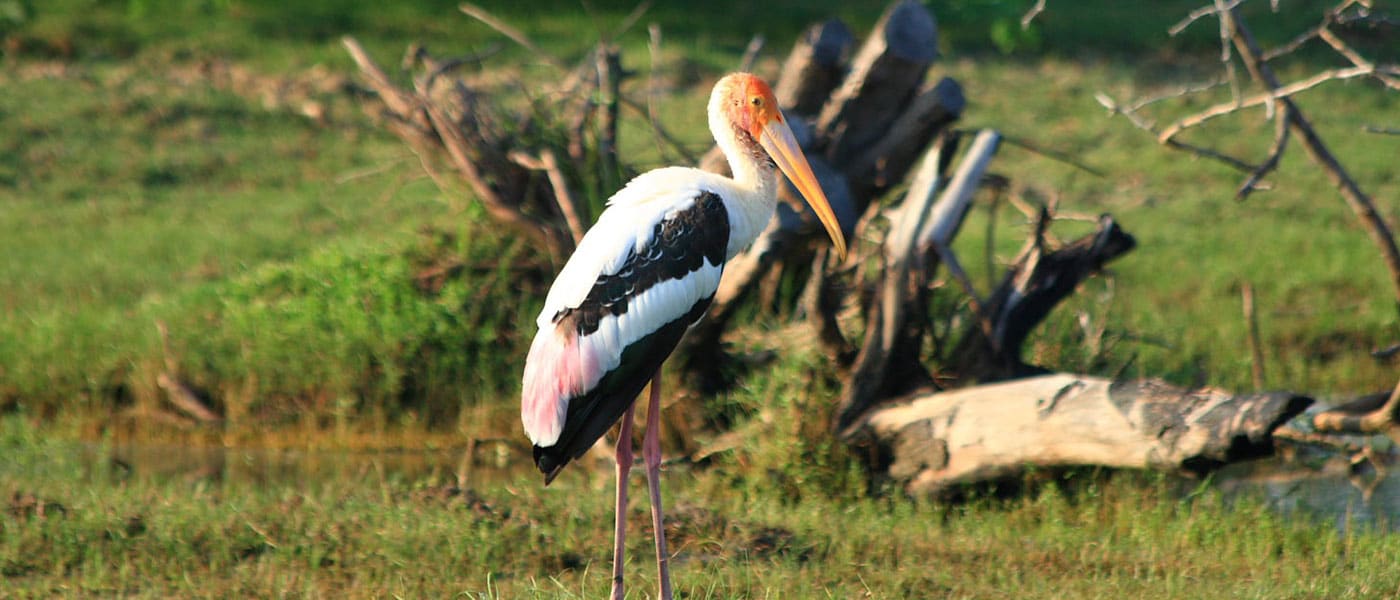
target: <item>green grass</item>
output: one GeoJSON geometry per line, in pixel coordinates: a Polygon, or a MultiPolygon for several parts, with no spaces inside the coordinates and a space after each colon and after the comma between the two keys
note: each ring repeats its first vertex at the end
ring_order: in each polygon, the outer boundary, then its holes
{"type": "MultiPolygon", "coordinates": [[[[534,474],[507,471],[457,490],[447,474],[400,476],[370,460],[354,468],[293,477],[242,477],[236,460],[210,474],[157,477],[108,462],[109,442],[88,453],[35,433],[28,419],[11,417],[0,422],[0,491],[10,504],[0,518],[0,580],[7,597],[473,597],[600,597],[609,586],[612,487],[610,468],[574,468],[547,490],[534,474]]],[[[1400,537],[1367,531],[1340,532],[1305,518],[1282,516],[1254,500],[1225,500],[1210,490],[1183,498],[1166,479],[1123,477],[1065,488],[1047,487],[1015,500],[980,500],[954,508],[894,497],[870,497],[836,482],[824,468],[787,466],[782,477],[739,465],[744,456],[732,456],[701,472],[675,467],[667,473],[668,524],[676,589],[689,598],[1001,597],[1076,598],[1126,597],[1379,598],[1400,590],[1400,578],[1391,567],[1400,537]]],[[[628,550],[629,598],[650,597],[656,584],[641,476],[635,477],[628,550]]],[[[766,443],[754,455],[797,457],[766,443]]]]}
{"type": "MultiPolygon", "coordinates": [[[[443,497],[448,475],[409,476],[367,466],[344,476],[277,481],[150,476],[82,458],[73,438],[113,445],[168,432],[144,419],[164,400],[154,381],[168,359],[230,419],[224,428],[176,434],[187,442],[296,448],[452,446],[467,438],[503,438],[506,462],[524,463],[514,398],[530,322],[542,298],[547,257],[500,232],[470,199],[438,191],[403,144],[365,117],[342,85],[352,68],[337,39],[354,33],[388,66],[413,39],[444,55],[479,51],[501,40],[454,9],[455,0],[397,3],[388,7],[336,0],[295,3],[55,0],[34,5],[18,23],[0,21],[0,257],[0,498],[14,498],[0,520],[0,596],[95,596],[599,596],[607,586],[611,470],[574,468],[549,489],[516,470],[469,485],[469,494],[443,497]],[[42,518],[24,510],[23,493],[65,507],[42,518]],[[162,348],[156,323],[170,329],[169,349],[162,348]],[[448,278],[424,279],[429,268],[445,268],[448,278]]],[[[1340,396],[1393,386],[1394,369],[1367,354],[1400,338],[1400,321],[1378,255],[1332,188],[1295,149],[1273,180],[1278,189],[1234,202],[1238,173],[1164,149],[1092,101],[1101,89],[1123,100],[1199,79],[1216,58],[1209,24],[1170,40],[1161,32],[1196,2],[1155,3],[1147,8],[1052,3],[1032,34],[1008,32],[1021,7],[969,0],[938,7],[944,57],[934,72],[959,78],[970,100],[963,127],[988,127],[1075,155],[1108,175],[1098,178],[1006,145],[993,170],[1060,199],[1063,213],[1112,213],[1141,244],[1057,311],[1032,338],[1027,357],[1049,368],[1250,389],[1240,288],[1254,285],[1264,337],[1268,387],[1340,396]]],[[[668,407],[668,451],[693,448],[708,432],[693,425],[719,415],[753,431],[753,442],[707,468],[669,472],[677,584],[690,597],[1328,597],[1382,597],[1400,588],[1390,564],[1399,538],[1370,531],[1337,532],[1304,515],[1281,516],[1249,498],[1227,501],[1209,492],[1183,499],[1164,479],[1123,475],[953,508],[915,501],[865,482],[858,465],[824,430],[834,391],[812,355],[786,353],[780,364],[740,380],[733,393],[668,407]]],[[[753,2],[699,9],[661,3],[648,14],[665,32],[663,119],[695,151],[708,145],[699,114],[710,78],[732,67],[755,31],[769,38],[759,70],[769,75],[805,23],[836,14],[864,32],[880,8],[847,3],[753,2]]],[[[1396,114],[1396,97],[1366,83],[1328,85],[1298,97],[1328,143],[1394,224],[1398,217],[1393,138],[1357,133],[1396,114]]],[[[564,58],[577,57],[632,9],[632,2],[558,2],[489,7],[564,58]]],[[[1210,124],[1192,139],[1261,153],[1270,126],[1256,112],[1210,124]]],[[[981,197],[955,248],[976,282],[985,282],[989,200],[981,197]]],[[[1025,233],[1024,218],[1004,204],[996,209],[993,265],[1012,256],[1025,233]]],[[[623,155],[642,169],[668,162],[638,122],[623,122],[623,155]]],[[[645,597],[652,584],[647,529],[632,527],[632,597],[645,597]]],[[[1314,18],[1306,6],[1272,26],[1258,0],[1247,5],[1267,45],[1314,18]]],[[[506,43],[488,65],[550,77],[522,51],[506,43]]],[[[626,66],[647,74],[644,26],[619,38],[626,66]]],[[[760,316],[743,337],[750,345],[791,338],[779,319],[760,316]]],[[[1322,60],[1311,54],[1282,72],[1293,78],[1322,60]]],[[[1067,239],[1088,228],[1065,222],[1054,231],[1067,239]]]]}

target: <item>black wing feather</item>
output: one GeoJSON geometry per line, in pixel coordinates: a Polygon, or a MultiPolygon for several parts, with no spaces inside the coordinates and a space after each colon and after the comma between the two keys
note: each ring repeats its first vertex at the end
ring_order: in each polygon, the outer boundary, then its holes
{"type": "MultiPolygon", "coordinates": [[[[683,278],[706,264],[723,264],[729,237],[728,213],[718,195],[707,191],[701,193],[690,207],[676,212],[655,225],[650,243],[629,255],[617,273],[601,275],[578,307],[562,309],[551,318],[554,323],[574,328],[579,336],[587,336],[597,331],[601,318],[626,314],[630,299],[662,282],[683,278]]],[[[703,316],[713,297],[708,296],[699,300],[683,315],[652,332],[625,348],[618,367],[606,373],[594,388],[570,400],[564,427],[556,443],[547,447],[534,446],[536,466],[545,474],[547,484],[570,461],[586,452],[624,413],[667,357],[672,353],[689,326],[703,316]]]]}

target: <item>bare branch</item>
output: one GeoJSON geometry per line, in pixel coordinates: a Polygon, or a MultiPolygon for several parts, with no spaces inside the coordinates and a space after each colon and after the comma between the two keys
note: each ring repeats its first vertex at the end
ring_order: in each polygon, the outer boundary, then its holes
{"type": "Polygon", "coordinates": [[[1400,90],[1400,81],[1393,77],[1396,73],[1395,67],[1387,65],[1378,66],[1362,56],[1343,40],[1328,29],[1322,28],[1319,32],[1319,37],[1336,51],[1359,68],[1368,68],[1375,77],[1390,89],[1400,90]]]}
{"type": "Polygon", "coordinates": [[[1107,177],[1105,173],[1088,165],[1067,153],[1045,148],[1026,139],[1010,136],[1003,134],[1003,140],[1009,144],[1017,146],[1033,153],[1073,167],[1098,177],[1107,177]]]}
{"type": "MultiPolygon", "coordinates": [[[[1261,182],[1266,175],[1276,169],[1286,148],[1290,133],[1289,123],[1290,115],[1275,115],[1275,132],[1274,141],[1267,159],[1254,170],[1236,192],[1236,200],[1244,200],[1254,191],[1259,188],[1261,182]]],[[[1291,110],[1285,107],[1285,111],[1291,110]]]]}
{"type": "Polygon", "coordinates": [[[1383,127],[1371,125],[1363,125],[1363,131],[1370,133],[1389,135],[1400,135],[1400,128],[1392,127],[1383,127]]]}
{"type": "Polygon", "coordinates": [[[1042,13],[1046,7],[1046,0],[1036,0],[1035,4],[1022,16],[1020,23],[1023,30],[1027,30],[1034,19],[1042,13]]]}
{"type": "Polygon", "coordinates": [[[555,197],[565,217],[576,244],[581,241],[587,228],[588,219],[582,215],[581,206],[577,199],[571,192],[566,179],[552,150],[545,149],[541,151],[540,160],[555,192],[555,197]]]}
{"type": "Polygon", "coordinates": [[[1139,128],[1152,133],[1156,136],[1156,132],[1154,123],[1137,113],[1134,107],[1130,106],[1123,106],[1105,92],[1100,91],[1095,93],[1094,99],[1109,111],[1111,115],[1116,114],[1124,116],[1133,124],[1139,128]]]}
{"type": "Polygon", "coordinates": [[[1347,79],[1373,73],[1374,67],[1356,67],[1326,70],[1287,85],[1280,85],[1267,92],[1254,95],[1242,100],[1218,104],[1198,113],[1181,119],[1161,131],[1158,140],[1164,143],[1184,130],[1201,124],[1211,119],[1233,113],[1246,108],[1270,103],[1287,97],[1329,81],[1347,79]]]}
{"type": "MultiPolygon", "coordinates": [[[[1174,37],[1182,32],[1191,25],[1202,18],[1213,15],[1218,14],[1222,7],[1218,3],[1198,8],[1192,11],[1182,20],[1168,29],[1169,36],[1174,37]]],[[[1225,8],[1232,8],[1240,3],[1244,0],[1234,0],[1227,4],[1225,8]]]]}
{"type": "Polygon", "coordinates": [[[948,271],[958,283],[968,298],[969,308],[976,317],[983,332],[995,346],[996,341],[993,330],[993,325],[988,314],[984,311],[985,301],[977,293],[974,285],[957,259],[952,249],[939,241],[935,240],[931,245],[948,271]]]}
{"type": "Polygon", "coordinates": [[[1216,160],[1243,172],[1250,173],[1257,171],[1259,167],[1246,161],[1220,152],[1215,150],[1183,142],[1175,138],[1164,139],[1149,120],[1127,107],[1122,106],[1106,94],[1100,92],[1095,95],[1096,100],[1113,114],[1119,114],[1129,119],[1132,124],[1158,137],[1159,142],[1175,149],[1186,151],[1199,156],[1216,160]]]}
{"type": "Polygon", "coordinates": [[[611,40],[616,40],[629,30],[649,11],[653,4],[653,0],[643,0],[637,4],[634,8],[622,21],[614,30],[608,39],[611,40]]]}
{"type": "Polygon", "coordinates": [[[1216,88],[1229,83],[1225,77],[1218,77],[1213,80],[1197,84],[1178,87],[1154,96],[1150,96],[1136,101],[1129,106],[1129,110],[1136,111],[1158,102],[1166,100],[1179,98],[1216,88]]]}
{"type": "Polygon", "coordinates": [[[1315,27],[1311,28],[1296,36],[1291,40],[1283,45],[1265,52],[1262,55],[1263,60],[1270,61],[1274,59],[1291,53],[1317,37],[1325,25],[1320,25],[1315,27]]]}
{"type": "Polygon", "coordinates": [[[369,55],[357,39],[351,36],[346,36],[341,39],[343,45],[366,78],[371,86],[391,112],[402,118],[407,118],[417,112],[412,97],[392,83],[387,75],[369,55]]]}
{"type": "MultiPolygon", "coordinates": [[[[658,122],[652,124],[655,135],[664,141],[688,164],[696,164],[699,160],[695,153],[688,149],[681,141],[676,138],[658,122]]],[[[619,95],[619,101],[622,107],[629,109],[642,116],[649,116],[648,110],[645,106],[625,95],[619,95]]]]}
{"type": "Polygon", "coordinates": [[[510,152],[509,159],[527,169],[545,172],[551,184],[556,202],[565,219],[575,243],[580,242],[586,230],[586,220],[580,216],[580,208],[575,197],[569,189],[567,180],[560,169],[556,156],[550,149],[541,150],[540,156],[537,158],[520,151],[510,152]]]}
{"type": "Polygon", "coordinates": [[[603,44],[595,53],[599,85],[598,92],[599,116],[597,141],[598,147],[600,185],[603,190],[610,191],[618,188],[622,184],[617,143],[617,124],[619,113],[620,82],[622,77],[622,72],[619,53],[613,48],[603,44]]]}
{"type": "Polygon", "coordinates": [[[1384,404],[1379,408],[1363,415],[1354,415],[1339,411],[1328,411],[1316,414],[1313,418],[1313,426],[1320,433],[1358,433],[1362,434],[1385,433],[1400,427],[1400,381],[1395,387],[1384,404]]]}
{"type": "Polygon", "coordinates": [[[469,153],[469,143],[455,124],[443,111],[430,103],[421,103],[432,124],[454,164],[487,210],[499,221],[512,224],[522,231],[547,244],[552,254],[556,256],[566,255],[569,249],[562,246],[556,236],[549,233],[553,228],[548,224],[522,212],[518,208],[507,203],[482,175],[469,153]]]}
{"type": "Polygon", "coordinates": [[[569,67],[557,58],[544,51],[521,31],[498,19],[488,11],[472,3],[462,3],[459,7],[460,11],[504,35],[524,48],[530,51],[540,59],[563,71],[569,71],[569,67]]]}
{"type": "MultiPolygon", "coordinates": [[[[562,71],[573,73],[562,87],[566,90],[570,90],[579,83],[579,70],[571,68],[559,59],[543,51],[531,40],[517,29],[501,21],[480,7],[469,3],[464,3],[459,8],[465,13],[498,31],[533,53],[548,64],[562,71]]],[[[653,132],[667,143],[686,161],[691,164],[698,162],[698,157],[660,125],[660,121],[652,121],[653,132]]],[[[650,119],[651,112],[644,103],[636,101],[624,94],[619,93],[615,96],[620,105],[650,119]]],[[[583,125],[591,111],[585,111],[576,125],[583,125]]],[[[588,65],[590,71],[596,67],[596,61],[590,60],[588,65]]],[[[634,13],[642,9],[643,3],[634,13]]]]}
{"type": "Polygon", "coordinates": [[[1257,316],[1253,286],[1249,283],[1244,283],[1241,291],[1242,297],[1243,313],[1246,323],[1251,352],[1251,374],[1255,391],[1261,391],[1264,387],[1265,374],[1264,369],[1264,356],[1257,316]]]}
{"type": "MultiPolygon", "coordinates": [[[[1379,249],[1390,276],[1396,297],[1400,299],[1400,252],[1389,226],[1377,210],[1370,197],[1364,192],[1331,152],[1292,100],[1285,95],[1278,100],[1284,110],[1284,116],[1300,139],[1300,144],[1331,180],[1379,249]]],[[[1262,59],[1258,45],[1249,29],[1232,10],[1220,16],[1229,20],[1234,42],[1252,77],[1274,93],[1282,87],[1272,69],[1262,59]]]]}
{"type": "Polygon", "coordinates": [[[663,140],[657,132],[660,128],[660,120],[656,104],[656,96],[658,84],[656,74],[661,61],[662,30],[659,24],[651,23],[648,27],[648,47],[649,65],[646,96],[647,117],[652,127],[654,139],[659,152],[664,152],[663,140]]]}
{"type": "MultiPolygon", "coordinates": [[[[1223,18],[1219,22],[1219,37],[1221,49],[1220,60],[1226,70],[1226,79],[1230,86],[1232,100],[1238,103],[1241,91],[1234,63],[1233,64],[1229,30],[1223,18]]],[[[1227,5],[1226,0],[1214,0],[1217,15],[1231,9],[1234,5],[1227,5]]],[[[1272,105],[1269,105],[1269,117],[1272,118],[1272,105]]]]}
{"type": "Polygon", "coordinates": [[[422,46],[418,46],[412,57],[416,60],[421,60],[428,69],[420,80],[422,89],[431,89],[436,79],[459,68],[468,64],[479,63],[503,50],[503,45],[498,43],[489,44],[484,50],[469,55],[454,57],[443,60],[433,60],[422,46]]]}

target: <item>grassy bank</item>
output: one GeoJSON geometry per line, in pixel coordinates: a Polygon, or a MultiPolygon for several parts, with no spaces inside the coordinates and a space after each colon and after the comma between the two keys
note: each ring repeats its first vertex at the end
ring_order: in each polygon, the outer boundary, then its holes
{"type": "MultiPolygon", "coordinates": [[[[611,470],[576,470],[545,490],[532,472],[479,473],[461,490],[447,472],[406,478],[381,468],[375,459],[342,471],[291,478],[226,478],[235,468],[159,478],[107,460],[102,445],[89,455],[34,433],[31,423],[12,417],[0,422],[1,478],[9,507],[0,519],[0,587],[7,597],[336,597],[592,598],[605,594],[610,582],[611,470]]],[[[981,500],[955,508],[901,499],[867,497],[824,468],[787,466],[772,477],[741,465],[737,455],[703,471],[670,470],[667,497],[676,589],[689,598],[993,597],[1084,598],[1121,597],[1376,598],[1400,589],[1392,563],[1400,537],[1365,531],[1340,532],[1305,518],[1283,516],[1250,500],[1227,502],[1211,491],[1182,499],[1164,479],[1123,478],[1042,490],[1012,501],[981,500]]],[[[629,598],[649,597],[655,586],[648,527],[637,525],[629,533],[629,598]]],[[[632,504],[632,523],[646,523],[646,504],[632,504]]],[[[764,446],[763,456],[794,459],[781,448],[764,446]]]]}

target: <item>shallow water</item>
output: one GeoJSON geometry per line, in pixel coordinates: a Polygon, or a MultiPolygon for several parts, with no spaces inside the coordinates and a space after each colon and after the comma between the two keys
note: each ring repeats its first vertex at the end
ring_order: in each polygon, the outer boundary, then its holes
{"type": "Polygon", "coordinates": [[[1340,529],[1360,525],[1374,526],[1391,531],[1400,531],[1400,468],[1394,451],[1377,451],[1356,459],[1338,454],[1313,451],[1289,457],[1277,457],[1228,466],[1212,476],[1209,485],[1221,491],[1227,498],[1242,497],[1259,498],[1284,514],[1302,513],[1330,520],[1340,529]]]}
{"type": "Polygon", "coordinates": [[[84,457],[96,470],[108,472],[114,476],[165,479],[207,480],[232,485],[273,485],[362,480],[434,481],[475,486],[490,485],[516,479],[526,473],[517,460],[512,460],[510,449],[497,444],[479,445],[469,452],[467,448],[396,450],[343,450],[270,449],[250,447],[190,446],[150,444],[106,445],[87,444],[82,449],[84,457]]]}

